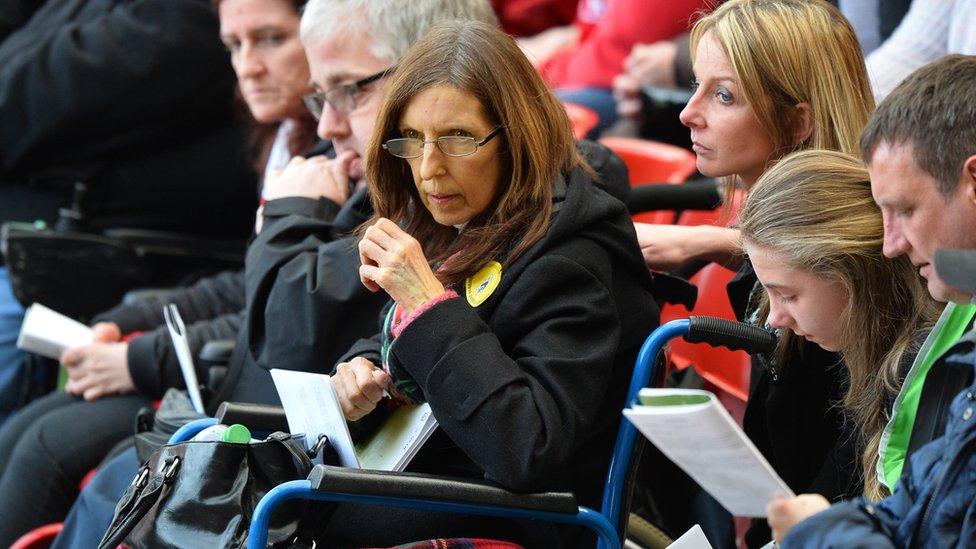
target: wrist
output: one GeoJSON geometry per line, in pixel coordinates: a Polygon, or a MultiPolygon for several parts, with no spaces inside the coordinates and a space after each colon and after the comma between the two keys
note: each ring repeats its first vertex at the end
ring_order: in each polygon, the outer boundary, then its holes
{"type": "Polygon", "coordinates": [[[404,316],[391,330],[394,337],[398,337],[411,322],[441,302],[458,297],[458,294],[453,290],[446,290],[426,301],[411,311],[404,310],[404,316]]]}

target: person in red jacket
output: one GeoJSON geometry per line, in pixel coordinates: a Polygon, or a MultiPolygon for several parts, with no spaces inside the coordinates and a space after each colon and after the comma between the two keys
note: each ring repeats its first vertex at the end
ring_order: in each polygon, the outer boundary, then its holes
{"type": "Polygon", "coordinates": [[[577,8],[578,0],[491,0],[492,7],[495,12],[504,31],[511,35],[518,37],[525,37],[532,36],[552,28],[570,25],[573,21],[577,8]]]}
{"type": "Polygon", "coordinates": [[[613,78],[622,72],[624,61],[636,43],[651,43],[676,37],[688,30],[697,12],[708,10],[709,1],[701,0],[580,0],[574,25],[579,30],[579,40],[575,46],[561,48],[546,59],[539,59],[539,68],[548,84],[554,89],[562,101],[580,104],[595,110],[600,115],[600,122],[594,131],[595,136],[617,118],[612,89],[613,78]]]}

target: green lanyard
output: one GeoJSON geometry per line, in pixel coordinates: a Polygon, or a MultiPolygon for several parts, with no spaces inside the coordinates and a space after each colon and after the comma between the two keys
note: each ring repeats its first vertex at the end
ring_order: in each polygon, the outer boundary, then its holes
{"type": "Polygon", "coordinates": [[[933,363],[961,338],[976,313],[976,305],[962,305],[949,303],[920,349],[894,403],[891,417],[884,430],[880,444],[877,472],[880,481],[892,491],[901,475],[916,416],[925,379],[933,363]]]}

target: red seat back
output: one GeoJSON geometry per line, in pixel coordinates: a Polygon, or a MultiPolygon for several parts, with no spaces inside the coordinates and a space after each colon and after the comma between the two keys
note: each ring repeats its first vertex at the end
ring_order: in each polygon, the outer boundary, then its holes
{"type": "Polygon", "coordinates": [[[596,111],[585,106],[573,103],[562,102],[569,118],[574,137],[577,140],[584,139],[591,130],[598,124],[599,116],[596,111]]]}
{"type": "MultiPolygon", "coordinates": [[[[731,351],[725,348],[717,348],[702,344],[691,344],[681,340],[673,340],[670,345],[672,365],[679,369],[694,367],[698,374],[720,391],[720,399],[726,394],[738,402],[731,402],[727,399],[723,400],[732,411],[740,414],[748,397],[751,365],[749,355],[741,351],[731,351]]],[[[704,315],[736,320],[734,312],[729,301],[726,287],[735,272],[713,263],[706,266],[689,280],[698,287],[699,294],[695,306],[691,311],[680,305],[665,305],[661,312],[661,323],[680,318],[686,318],[691,315],[704,315]]],[[[683,211],[678,221],[680,225],[725,224],[725,218],[721,207],[710,211],[683,211]]],[[[742,193],[735,193],[730,214],[734,217],[742,199],[742,193]]]]}
{"type": "MultiPolygon", "coordinates": [[[[634,187],[647,184],[670,183],[674,184],[683,182],[696,171],[695,155],[686,149],[663,143],[646,140],[620,137],[605,137],[599,141],[620,156],[628,168],[630,185],[634,187]]],[[[675,213],[671,211],[641,212],[633,216],[634,221],[646,223],[670,224],[675,222],[675,213]]]]}
{"type": "Polygon", "coordinates": [[[45,549],[51,546],[55,538],[63,528],[63,523],[53,523],[36,528],[25,534],[15,541],[10,547],[10,549],[45,549]]]}

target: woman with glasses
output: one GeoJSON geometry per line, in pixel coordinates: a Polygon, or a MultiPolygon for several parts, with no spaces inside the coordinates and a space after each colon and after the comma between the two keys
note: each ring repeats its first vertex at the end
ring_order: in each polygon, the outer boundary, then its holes
{"type": "MultiPolygon", "coordinates": [[[[569,490],[585,505],[598,504],[632,366],[641,341],[657,324],[658,310],[648,290],[650,284],[625,207],[595,184],[590,168],[579,158],[564,110],[511,39],[493,26],[472,22],[452,22],[438,25],[409,51],[392,77],[364,163],[376,214],[360,231],[361,282],[370,290],[387,293],[392,300],[382,317],[380,335],[354,345],[332,379],[348,420],[366,420],[389,405],[381,402],[385,389],[398,401],[429,402],[440,427],[408,467],[409,471],[489,480],[513,490],[569,490]]],[[[528,524],[343,504],[336,509],[325,534],[330,546],[388,546],[416,540],[459,535],[508,539],[528,547],[592,545],[593,540],[578,532],[539,523],[528,524]]]]}

